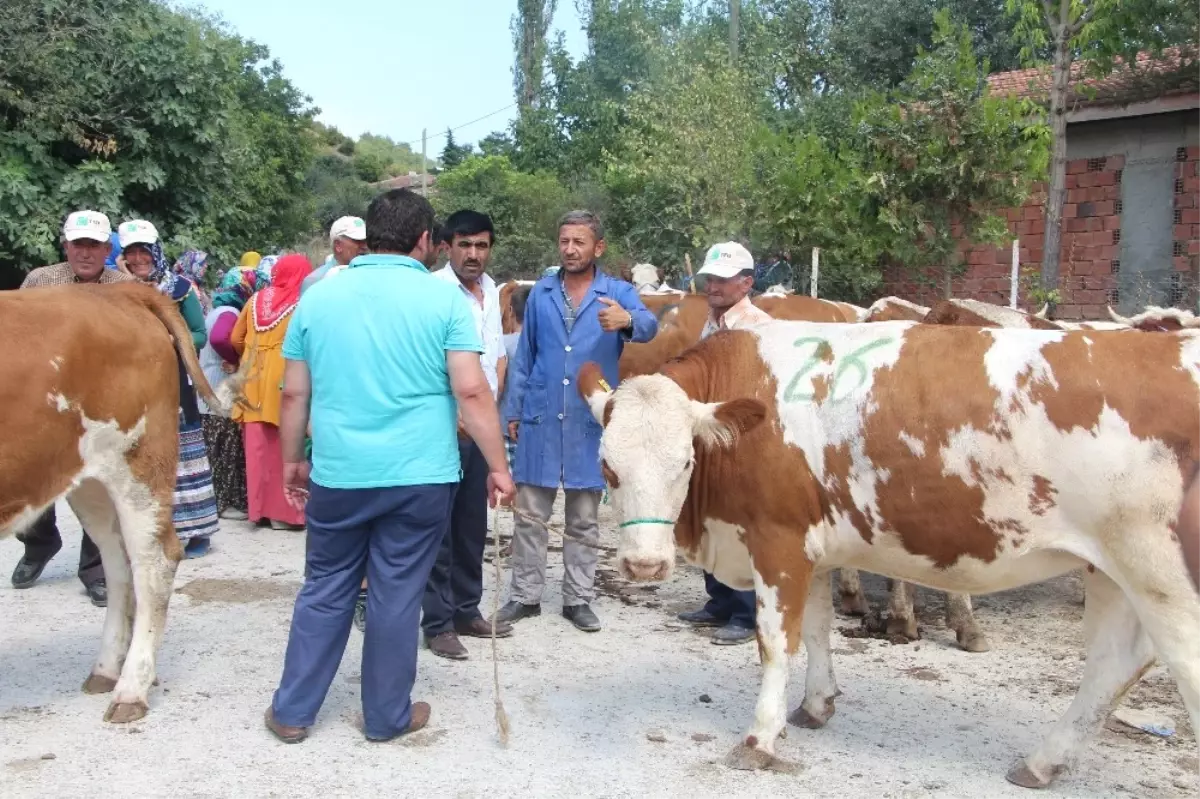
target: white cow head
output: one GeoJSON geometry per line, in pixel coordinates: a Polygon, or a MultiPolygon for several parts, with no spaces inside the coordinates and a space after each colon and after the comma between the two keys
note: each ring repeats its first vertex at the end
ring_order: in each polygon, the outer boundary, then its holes
{"type": "Polygon", "coordinates": [[[620,530],[617,563],[621,576],[632,581],[658,581],[670,578],[675,564],[675,524],[684,505],[696,460],[696,447],[731,448],[742,434],[759,424],[765,416],[765,406],[756,400],[742,399],[719,403],[693,401],[674,379],[658,374],[631,378],[614,391],[609,387],[596,364],[586,363],[580,371],[577,384],[581,395],[604,428],[600,447],[601,465],[620,530]]]}

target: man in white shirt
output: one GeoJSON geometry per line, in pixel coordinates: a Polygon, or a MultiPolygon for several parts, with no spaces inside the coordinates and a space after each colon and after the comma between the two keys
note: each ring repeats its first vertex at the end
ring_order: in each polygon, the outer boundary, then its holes
{"type": "Polygon", "coordinates": [[[366,253],[366,227],[363,219],[352,216],[343,216],[335,221],[331,226],[329,235],[332,252],[326,263],[312,272],[302,281],[301,294],[305,293],[313,285],[331,274],[335,274],[346,267],[355,257],[366,253]]]}
{"type": "MultiPolygon", "coordinates": [[[[483,556],[487,533],[487,463],[477,445],[461,430],[459,440],[462,475],[452,510],[450,526],[425,590],[422,625],[427,646],[436,655],[458,661],[469,657],[458,636],[490,637],[491,625],[481,614],[483,556]]],[[[469,303],[484,350],[479,361],[495,398],[504,382],[507,363],[503,339],[499,293],[495,283],[486,272],[495,238],[492,220],[486,214],[464,209],[449,216],[442,230],[450,263],[433,275],[460,288],[469,303]]],[[[497,622],[496,636],[510,636],[512,624],[497,622]]]]}
{"type": "MultiPolygon", "coordinates": [[[[701,334],[701,340],[720,330],[743,329],[771,321],[769,315],[751,303],[749,296],[754,280],[754,265],[752,256],[743,246],[735,242],[727,242],[710,247],[703,266],[697,275],[697,280],[702,281],[711,312],[701,334]]],[[[745,643],[755,639],[756,605],[754,590],[737,591],[722,583],[706,571],[705,586],[710,598],[704,608],[679,614],[679,618],[698,627],[716,627],[711,642],[722,645],[745,643]]]]}

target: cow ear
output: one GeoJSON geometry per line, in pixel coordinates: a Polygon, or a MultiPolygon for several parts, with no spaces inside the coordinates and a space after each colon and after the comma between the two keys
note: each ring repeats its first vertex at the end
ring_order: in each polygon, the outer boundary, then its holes
{"type": "Polygon", "coordinates": [[[737,399],[721,403],[702,403],[693,401],[694,420],[693,433],[707,447],[732,447],[741,435],[748,432],[763,422],[766,415],[765,405],[761,401],[750,399],[737,399]]]}
{"type": "Polygon", "coordinates": [[[607,421],[605,410],[613,391],[604,377],[601,369],[596,363],[589,361],[581,367],[577,376],[577,388],[581,397],[587,404],[598,422],[604,425],[607,421]]]}

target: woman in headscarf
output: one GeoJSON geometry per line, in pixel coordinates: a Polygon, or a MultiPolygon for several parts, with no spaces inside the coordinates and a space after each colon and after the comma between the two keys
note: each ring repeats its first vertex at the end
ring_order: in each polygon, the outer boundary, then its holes
{"type": "MultiPolygon", "coordinates": [[[[226,274],[212,297],[213,307],[204,320],[209,342],[199,354],[200,365],[214,391],[237,370],[238,354],[232,347],[231,336],[242,309],[255,292],[267,286],[266,276],[253,269],[237,268],[226,274]]],[[[213,483],[220,517],[232,520],[248,519],[245,458],[240,425],[232,419],[212,413],[201,398],[199,404],[203,428],[213,472],[213,483]]]]}
{"type": "Polygon", "coordinates": [[[263,258],[257,251],[248,251],[243,253],[239,261],[239,268],[246,269],[256,269],[263,258]]]}
{"type": "MultiPolygon", "coordinates": [[[[187,557],[201,557],[209,551],[211,535],[219,529],[218,514],[196,393],[180,359],[178,363],[180,387],[179,449],[173,507],[173,523],[187,557]]],[[[172,272],[163,253],[156,228],[144,219],[121,224],[118,233],[126,267],[134,277],[175,301],[192,335],[193,345],[200,351],[208,341],[203,312],[189,280],[172,272]]]]}
{"type": "Polygon", "coordinates": [[[302,281],[312,270],[311,263],[305,255],[286,255],[273,264],[270,286],[255,293],[240,314],[231,337],[233,347],[245,358],[253,358],[253,367],[244,388],[245,407],[234,408],[233,418],[242,423],[246,465],[248,510],[250,521],[257,522],[266,519],[274,529],[303,529],[304,513],[293,508],[286,500],[283,489],[283,458],[279,433],[280,411],[284,366],[282,346],[292,314],[299,300],[302,281]]]}
{"type": "Polygon", "coordinates": [[[207,253],[199,250],[187,250],[180,257],[173,266],[173,272],[183,277],[189,281],[200,303],[203,313],[207,314],[212,308],[212,303],[204,287],[204,280],[207,269],[207,253]]]}

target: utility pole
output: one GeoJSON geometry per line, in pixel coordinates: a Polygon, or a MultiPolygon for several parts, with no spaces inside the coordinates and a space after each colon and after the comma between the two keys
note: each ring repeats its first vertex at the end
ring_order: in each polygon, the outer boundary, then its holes
{"type": "Polygon", "coordinates": [[[422,133],[422,151],[421,149],[422,159],[421,186],[421,193],[423,197],[427,195],[427,175],[426,144],[426,129],[423,128],[422,133]]]}
{"type": "Polygon", "coordinates": [[[730,57],[731,63],[736,64],[738,59],[739,25],[740,0],[729,0],[730,12],[729,41],[730,57]]]}

